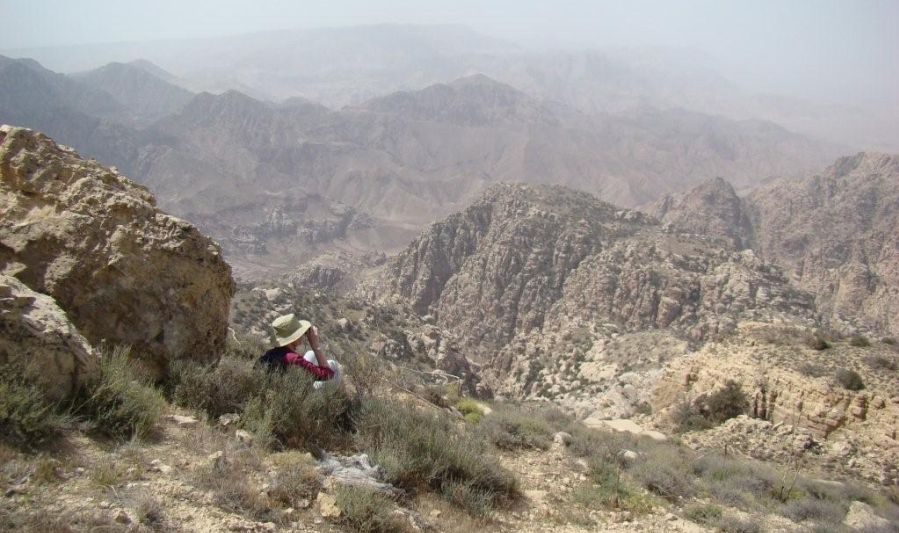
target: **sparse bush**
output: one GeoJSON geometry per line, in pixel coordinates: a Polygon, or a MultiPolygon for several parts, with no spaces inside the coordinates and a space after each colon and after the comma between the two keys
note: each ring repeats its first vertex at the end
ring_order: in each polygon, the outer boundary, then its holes
{"type": "Polygon", "coordinates": [[[332,449],[341,445],[349,438],[349,401],[342,388],[327,384],[319,389],[313,388],[314,380],[307,372],[297,369],[291,369],[284,372],[265,373],[265,385],[262,392],[248,401],[243,413],[241,423],[256,436],[263,445],[306,449],[317,454],[320,448],[332,449]]]}
{"type": "Polygon", "coordinates": [[[870,342],[865,336],[859,335],[855,335],[850,338],[849,343],[851,346],[858,347],[870,347],[870,342]]]}
{"type": "Polygon", "coordinates": [[[722,533],[759,533],[762,531],[760,523],[761,519],[752,519],[744,520],[730,516],[725,516],[720,519],[715,524],[722,533]]]}
{"type": "Polygon", "coordinates": [[[479,425],[479,433],[495,446],[502,449],[510,450],[532,448],[545,450],[551,446],[553,431],[546,421],[535,413],[517,409],[506,406],[498,405],[491,414],[485,417],[479,425]]]}
{"type": "Polygon", "coordinates": [[[817,334],[814,334],[807,336],[805,342],[808,347],[814,350],[821,351],[830,348],[830,344],[821,335],[817,334]]]}
{"type": "Polygon", "coordinates": [[[278,518],[273,511],[266,496],[260,493],[259,487],[252,482],[251,475],[261,468],[261,463],[254,450],[250,449],[231,450],[218,459],[196,469],[194,475],[194,484],[199,488],[212,491],[215,503],[224,510],[241,514],[257,520],[271,520],[278,518]]]}
{"type": "Polygon", "coordinates": [[[839,369],[836,373],[835,378],[840,385],[849,390],[858,391],[865,388],[862,378],[855,370],[849,369],[839,369]]]}
{"type": "Polygon", "coordinates": [[[822,365],[809,362],[804,362],[798,367],[798,371],[802,374],[806,376],[813,377],[822,377],[828,374],[828,368],[822,365]]]}
{"type": "Polygon", "coordinates": [[[691,504],[684,509],[684,516],[688,519],[699,524],[714,525],[722,518],[722,511],[720,507],[710,504],[700,504],[691,504]]]}
{"type": "MultiPolygon", "coordinates": [[[[289,461],[281,461],[268,495],[286,507],[300,508],[302,501],[313,498],[320,488],[320,479],[312,464],[302,460],[291,460],[289,461]]],[[[287,455],[292,455],[297,452],[287,452],[287,455]]]]}
{"type": "Polygon", "coordinates": [[[628,469],[631,476],[645,488],[652,493],[656,494],[671,502],[677,502],[685,498],[691,497],[695,492],[694,479],[689,475],[690,461],[686,451],[672,446],[657,446],[646,450],[645,458],[628,469]]]}
{"type": "Polygon", "coordinates": [[[161,530],[165,525],[165,514],[164,507],[160,500],[149,492],[143,491],[136,497],[135,508],[136,517],[139,522],[148,526],[155,530],[161,530]]]}
{"type": "Polygon", "coordinates": [[[341,486],[336,493],[336,503],[341,511],[340,522],[352,531],[363,533],[391,533],[407,531],[408,529],[401,517],[392,512],[396,507],[390,499],[383,495],[373,491],[349,486],[341,486]]]}
{"type": "Polygon", "coordinates": [[[839,524],[843,519],[846,513],[846,509],[842,506],[834,505],[834,502],[809,498],[804,498],[788,502],[781,506],[778,513],[784,516],[795,522],[814,521],[832,524],[839,524]]]}
{"type": "Polygon", "coordinates": [[[249,400],[263,391],[265,384],[265,373],[253,366],[254,361],[244,358],[225,356],[217,364],[207,365],[185,360],[173,361],[170,370],[170,378],[174,383],[172,396],[174,403],[189,408],[207,412],[211,417],[216,418],[227,413],[241,413],[249,400]]]}
{"type": "Polygon", "coordinates": [[[26,378],[11,365],[4,365],[0,370],[0,440],[15,446],[33,448],[46,443],[59,435],[60,431],[71,421],[54,405],[46,401],[44,392],[35,385],[27,382],[26,378]]]}
{"type": "Polygon", "coordinates": [[[81,392],[72,411],[77,415],[85,417],[95,430],[112,437],[123,438],[141,438],[146,436],[155,425],[161,416],[165,401],[161,392],[134,371],[128,355],[129,351],[123,348],[118,348],[102,356],[99,377],[96,382],[87,385],[81,392]]]}
{"type": "Polygon", "coordinates": [[[897,370],[899,367],[895,358],[893,358],[881,355],[872,355],[865,358],[866,364],[871,368],[876,370],[893,371],[897,370]]]}
{"type": "Polygon", "coordinates": [[[684,400],[676,405],[671,414],[671,419],[675,426],[675,431],[680,433],[710,429],[713,425],[709,419],[702,414],[698,406],[688,400],[684,400]]]}
{"type": "Polygon", "coordinates": [[[692,465],[692,471],[706,487],[707,491],[719,501],[725,504],[746,508],[768,505],[780,480],[778,473],[763,464],[735,459],[726,458],[717,454],[708,454],[697,459],[692,465]]]}
{"type": "Polygon", "coordinates": [[[897,341],[895,338],[891,337],[885,337],[881,339],[882,343],[893,346],[897,345],[897,341]]]}
{"type": "Polygon", "coordinates": [[[489,457],[482,440],[461,432],[447,418],[420,411],[411,405],[370,400],[362,405],[356,417],[356,421],[360,443],[386,471],[388,482],[407,490],[431,489],[475,516],[485,514],[490,509],[516,497],[518,489],[515,477],[489,457]]]}

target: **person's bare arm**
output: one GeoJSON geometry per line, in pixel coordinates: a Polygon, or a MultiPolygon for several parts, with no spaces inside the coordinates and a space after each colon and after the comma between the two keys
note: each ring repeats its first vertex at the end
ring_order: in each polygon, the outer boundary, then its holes
{"type": "Polygon", "coordinates": [[[310,346],[314,353],[319,367],[328,367],[327,361],[321,349],[318,334],[318,329],[313,325],[306,334],[309,341],[310,346]]]}

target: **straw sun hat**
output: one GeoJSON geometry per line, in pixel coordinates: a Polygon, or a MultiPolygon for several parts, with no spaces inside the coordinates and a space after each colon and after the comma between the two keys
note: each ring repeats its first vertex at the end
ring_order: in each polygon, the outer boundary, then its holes
{"type": "Polygon", "coordinates": [[[276,340],[279,346],[285,346],[301,338],[311,327],[311,323],[305,320],[298,320],[293,313],[281,316],[274,320],[271,324],[275,331],[276,340]]]}

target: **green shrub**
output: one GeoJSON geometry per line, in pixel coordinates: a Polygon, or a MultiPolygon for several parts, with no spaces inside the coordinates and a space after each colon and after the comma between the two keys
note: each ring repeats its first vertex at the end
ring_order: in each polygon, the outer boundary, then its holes
{"type": "Polygon", "coordinates": [[[170,368],[170,379],[173,383],[172,396],[174,403],[189,408],[204,411],[214,418],[227,413],[240,413],[250,399],[261,393],[265,386],[265,373],[253,366],[254,361],[226,355],[217,364],[205,365],[193,361],[183,360],[174,361],[170,368]]]}
{"type": "Polygon", "coordinates": [[[44,392],[34,384],[29,384],[22,375],[9,365],[0,367],[0,440],[14,446],[32,448],[42,445],[59,435],[60,431],[70,422],[69,418],[54,405],[46,401],[44,392]]]}
{"type": "Polygon", "coordinates": [[[760,463],[724,457],[718,454],[706,454],[694,461],[692,465],[692,473],[705,485],[706,489],[716,500],[728,505],[749,509],[770,504],[781,477],[776,471],[760,463]]]}
{"type": "Polygon", "coordinates": [[[849,343],[851,346],[858,347],[870,347],[870,341],[865,337],[861,335],[855,335],[850,338],[849,343]]]}
{"type": "Polygon", "coordinates": [[[478,430],[481,435],[498,448],[509,450],[524,449],[526,448],[548,450],[552,443],[553,430],[543,418],[533,411],[522,409],[517,409],[510,406],[497,405],[491,414],[484,417],[479,425],[478,430]]]}
{"type": "Polygon", "coordinates": [[[839,369],[836,373],[835,378],[840,385],[849,390],[857,391],[865,388],[862,378],[855,370],[849,369],[839,369]]]}
{"type": "Polygon", "coordinates": [[[478,402],[470,398],[463,398],[456,403],[455,407],[463,416],[466,421],[476,424],[480,422],[484,414],[483,410],[478,402]]]}
{"type": "Polygon", "coordinates": [[[370,490],[349,486],[341,486],[336,492],[336,504],[341,511],[340,522],[351,531],[363,533],[390,533],[408,531],[403,518],[393,513],[396,507],[388,497],[370,490]]]}
{"type": "Polygon", "coordinates": [[[74,414],[85,418],[94,430],[112,437],[121,438],[142,438],[151,431],[161,416],[165,403],[162,393],[145,379],[137,374],[129,358],[129,349],[118,348],[104,355],[101,360],[99,379],[89,384],[82,390],[73,407],[74,414]]]}
{"type": "Polygon", "coordinates": [[[679,432],[707,429],[720,424],[729,419],[745,413],[749,406],[748,400],[740,385],[732,380],[728,380],[724,387],[705,397],[691,403],[685,402],[679,405],[674,411],[672,416],[679,432]]]}
{"type": "Polygon", "coordinates": [[[311,375],[300,369],[290,369],[284,372],[263,373],[265,384],[261,393],[253,397],[247,403],[241,419],[242,426],[254,433],[262,445],[304,449],[317,453],[322,449],[331,449],[343,445],[349,437],[349,400],[342,388],[327,384],[319,389],[313,388],[314,381],[311,375]]]}
{"type": "Polygon", "coordinates": [[[719,424],[729,419],[745,413],[748,408],[749,404],[748,400],[740,385],[736,382],[732,380],[727,380],[724,388],[717,391],[712,394],[706,399],[703,411],[707,412],[707,416],[713,424],[719,424]]]}
{"type": "Polygon", "coordinates": [[[518,495],[517,481],[511,473],[501,467],[488,454],[483,442],[475,436],[461,432],[447,417],[420,411],[411,405],[370,400],[363,403],[355,417],[360,444],[387,473],[387,480],[396,486],[411,491],[426,489],[432,490],[474,515],[485,515],[490,509],[513,499],[518,495]]]}

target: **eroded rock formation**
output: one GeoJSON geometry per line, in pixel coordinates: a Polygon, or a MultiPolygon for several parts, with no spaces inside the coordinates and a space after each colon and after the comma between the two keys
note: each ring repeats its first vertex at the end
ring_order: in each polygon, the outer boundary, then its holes
{"type": "Polygon", "coordinates": [[[110,169],[80,158],[76,153],[29,129],[1,126],[0,139],[0,272],[16,277],[34,291],[52,296],[88,342],[130,345],[135,356],[143,360],[150,369],[159,372],[171,358],[215,359],[219,356],[224,343],[230,299],[234,289],[230,268],[222,259],[219,247],[188,223],[159,211],[150,192],[110,169]]]}

